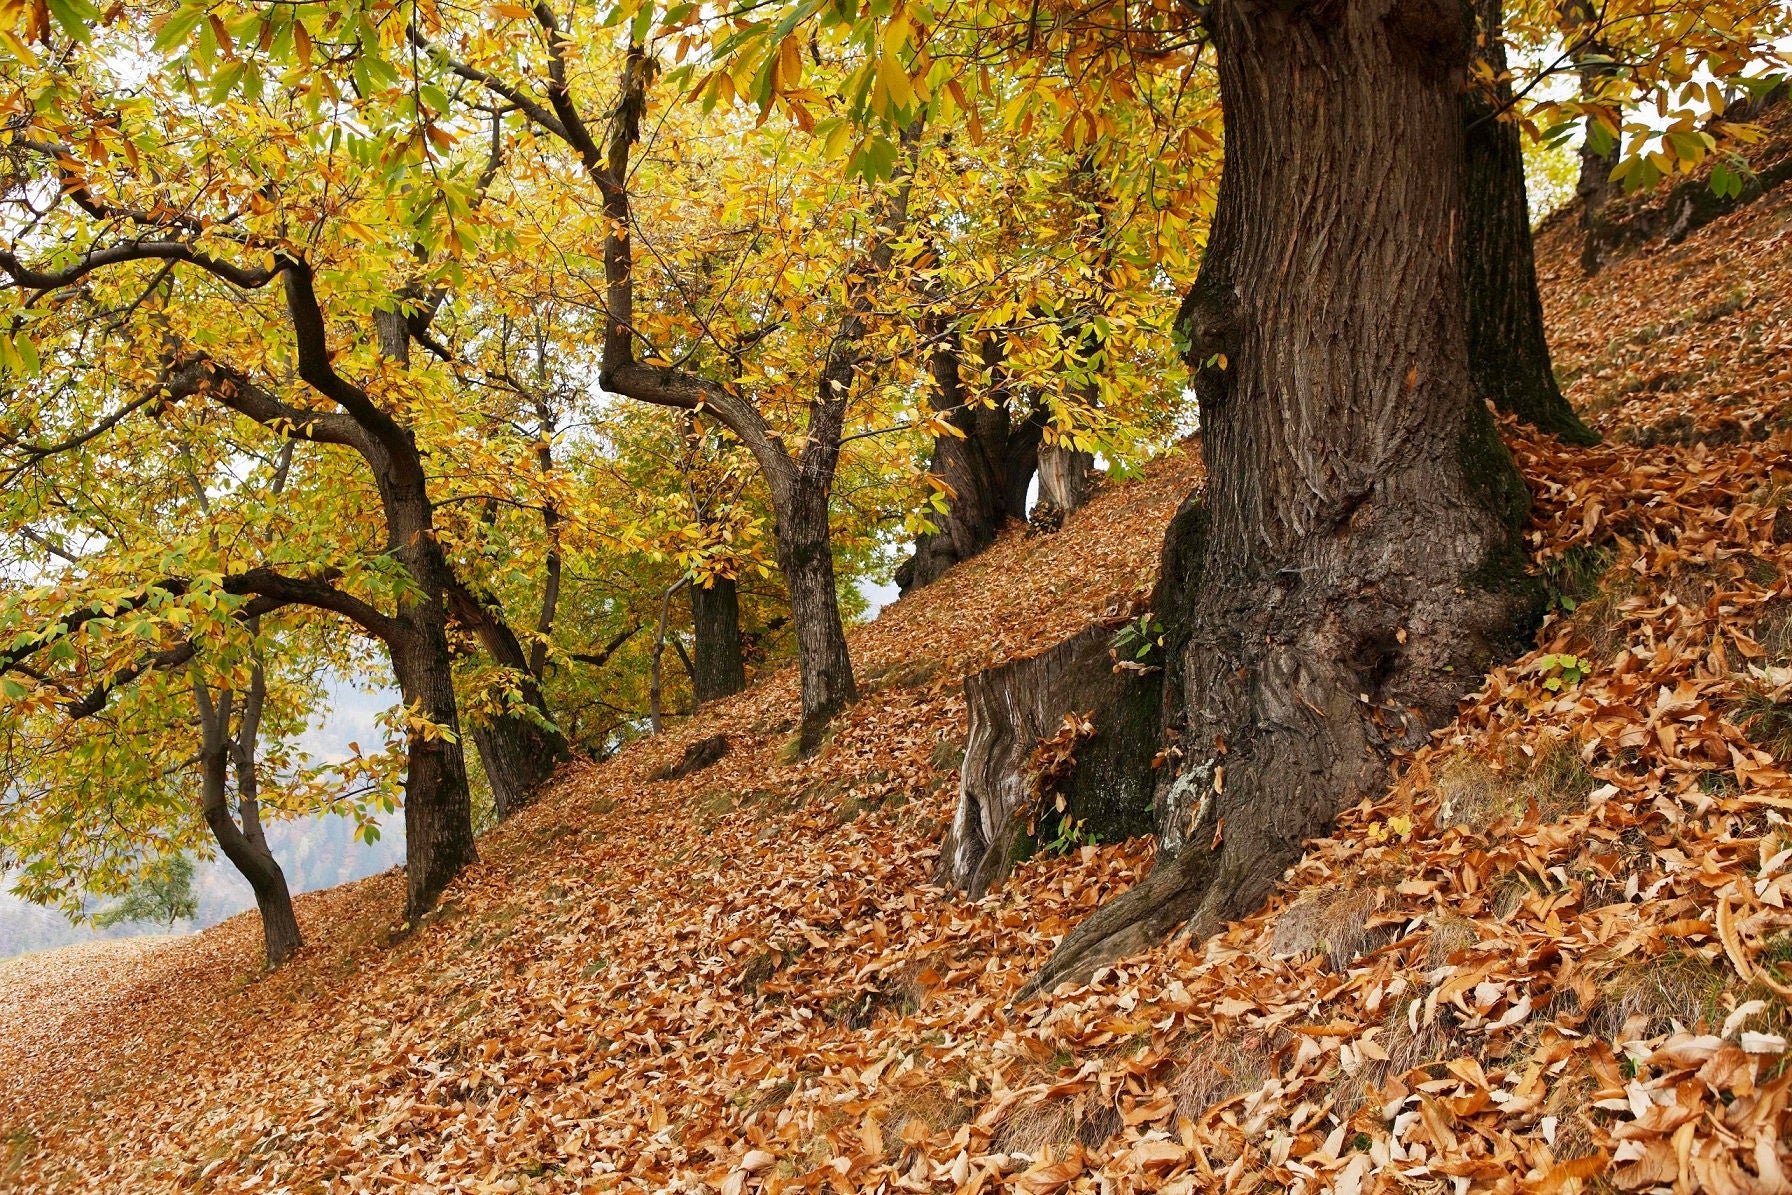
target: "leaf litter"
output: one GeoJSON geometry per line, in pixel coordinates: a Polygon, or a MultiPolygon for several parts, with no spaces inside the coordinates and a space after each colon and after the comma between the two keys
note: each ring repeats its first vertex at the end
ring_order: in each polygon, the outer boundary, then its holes
{"type": "Polygon", "coordinates": [[[1792,1190],[1788,1172],[1792,952],[1792,543],[1792,332],[1789,198],[1776,192],[1673,247],[1654,247],[1583,281],[1561,225],[1539,245],[1559,361],[1607,442],[1585,450],[1505,429],[1537,499],[1530,544],[1557,601],[1532,654],[1496,670],[1383,794],[1350,810],[1301,857],[1266,908],[1202,944],[1177,940],[1046,999],[1012,1008],[1008,1001],[1069,927],[1150,867],[1146,840],[1033,859],[976,904],[928,888],[963,746],[961,676],[1137,611],[1169,516],[1199,474],[1192,451],[1169,455],[1133,484],[1112,486],[1056,536],[1016,532],[852,635],[866,694],[811,759],[793,758],[794,679],[787,671],[604,764],[570,767],[542,800],[481,840],[482,857],[415,934],[389,938],[403,882],[392,873],[299,900],[308,947],[280,972],[260,975],[252,916],[170,944],[106,943],[0,964],[0,1185],[9,1190],[919,1192],[1567,1193],[1600,1190],[1759,1195],[1792,1190]],[[695,742],[720,733],[731,749],[716,763],[676,780],[655,780],[695,742]]]}

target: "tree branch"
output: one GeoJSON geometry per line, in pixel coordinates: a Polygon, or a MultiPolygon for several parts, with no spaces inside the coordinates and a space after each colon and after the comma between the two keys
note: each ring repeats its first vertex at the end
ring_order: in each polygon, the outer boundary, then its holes
{"type": "Polygon", "coordinates": [[[550,110],[524,92],[520,86],[509,83],[482,69],[465,64],[453,58],[444,50],[427,39],[413,23],[408,32],[412,44],[427,53],[436,56],[449,71],[456,76],[479,85],[512,104],[530,120],[562,141],[568,141],[568,131],[550,110]]]}
{"type": "Polygon", "coordinates": [[[243,573],[225,577],[222,589],[236,595],[254,595],[277,600],[282,604],[298,604],[339,614],[349,619],[373,637],[390,642],[398,630],[397,622],[365,601],[335,588],[328,582],[338,574],[330,569],[316,578],[291,577],[267,568],[256,568],[243,573]]]}
{"type": "Polygon", "coordinates": [[[594,666],[601,667],[624,645],[643,628],[638,623],[613,637],[598,653],[580,653],[572,652],[566,653],[569,659],[594,666]]]}
{"type": "Polygon", "coordinates": [[[60,269],[37,269],[24,264],[12,251],[0,250],[0,268],[19,286],[28,290],[43,292],[68,286],[95,271],[113,265],[137,261],[169,261],[193,264],[240,288],[257,290],[273,278],[275,271],[263,268],[245,268],[207,254],[182,241],[147,240],[129,242],[101,249],[90,249],[75,261],[60,269]]]}
{"type": "Polygon", "coordinates": [[[307,263],[287,257],[282,263],[289,316],[295,336],[300,377],[325,397],[336,403],[384,449],[400,484],[420,484],[423,478],[421,459],[409,434],[360,388],[338,374],[331,363],[324,317],[313,284],[313,274],[307,263]]]}
{"type": "MultiPolygon", "coordinates": [[[[685,410],[708,409],[746,445],[770,477],[781,477],[791,472],[792,460],[759,411],[751,404],[708,378],[673,367],[640,364],[634,357],[633,298],[632,216],[627,188],[629,156],[639,137],[648,84],[655,66],[640,43],[631,43],[623,72],[620,97],[612,120],[606,156],[601,163],[580,151],[588,172],[599,189],[607,227],[604,246],[605,296],[605,330],[599,381],[604,390],[652,404],[685,410]]],[[[571,105],[561,89],[561,101],[571,105]]]]}
{"type": "Polygon", "coordinates": [[[127,221],[134,224],[157,228],[178,227],[195,234],[207,232],[207,225],[201,219],[172,212],[156,214],[140,209],[102,202],[93,195],[84,176],[72,165],[79,160],[69,146],[19,137],[11,145],[49,159],[55,164],[60,179],[61,193],[96,220],[107,221],[127,221]]]}
{"type": "Polygon", "coordinates": [[[365,430],[349,416],[335,412],[319,412],[291,405],[275,397],[236,369],[208,357],[199,356],[176,361],[165,371],[161,389],[174,400],[195,396],[209,397],[227,408],[295,439],[349,446],[367,455],[373,446],[365,430]]]}
{"type": "MultiPolygon", "coordinates": [[[[569,90],[565,51],[569,40],[561,30],[553,12],[543,0],[538,0],[533,7],[534,17],[547,35],[549,54],[549,76],[548,97],[560,124],[560,138],[578,153],[588,172],[595,172],[602,168],[603,155],[572,100],[569,90]]],[[[639,92],[631,92],[626,84],[630,76],[625,70],[625,86],[621,104],[639,103],[644,95],[644,78],[639,92]]],[[[644,57],[641,45],[630,43],[629,58],[631,65],[639,57],[644,57]]],[[[631,116],[637,128],[640,114],[638,110],[631,116]]],[[[627,119],[619,113],[619,119],[627,119]]]]}
{"type": "MultiPolygon", "coordinates": [[[[101,420],[85,431],[59,442],[47,445],[33,444],[17,444],[27,458],[19,468],[35,463],[48,457],[77,449],[115,427],[132,413],[155,400],[157,393],[152,389],[101,420]]],[[[16,476],[18,469],[8,472],[9,477],[16,476]]]]}

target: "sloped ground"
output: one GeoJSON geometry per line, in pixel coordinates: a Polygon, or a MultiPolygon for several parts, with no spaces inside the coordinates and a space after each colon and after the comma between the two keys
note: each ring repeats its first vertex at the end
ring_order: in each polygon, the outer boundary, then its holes
{"type": "MultiPolygon", "coordinates": [[[[1645,1189],[1761,1195],[1787,1190],[1786,1004],[1792,871],[1789,679],[1792,441],[1777,425],[1792,394],[1788,196],[1777,192],[1670,249],[1647,251],[1586,283],[1567,265],[1546,284],[1561,365],[1608,440],[1590,451],[1513,440],[1538,497],[1534,544],[1562,602],[1538,652],[1496,673],[1384,798],[1354,810],[1296,866],[1271,907],[1203,945],[1172,944],[1050,1000],[1008,1011],[1005,1002],[1070,924],[1148,865],[1142,842],[1037,860],[976,906],[924,889],[953,796],[964,671],[1039,648],[1125,604],[1150,580],[1162,527],[1196,473],[1187,456],[1161,461],[1144,482],[1110,488],[1060,536],[1003,543],[854,634],[855,657],[872,690],[816,759],[783,763],[794,686],[785,675],[608,764],[575,771],[540,804],[493,833],[440,916],[397,946],[384,939],[401,891],[391,876],[301,899],[308,950],[281,973],[258,977],[251,920],[126,958],[92,948],[52,987],[42,961],[0,969],[0,1185],[15,1190],[671,1190],[1150,1191],[1555,1191],[1645,1189]],[[724,761],[677,783],[648,779],[692,741],[721,731],[734,745],[724,761]]],[[[1544,261],[1573,261],[1559,226],[1544,261]]]]}

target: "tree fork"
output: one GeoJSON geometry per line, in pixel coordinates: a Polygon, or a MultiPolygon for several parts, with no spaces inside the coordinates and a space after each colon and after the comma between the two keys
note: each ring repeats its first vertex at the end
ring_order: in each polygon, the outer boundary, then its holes
{"type": "Polygon", "coordinates": [[[266,963],[273,968],[288,959],[302,944],[291,895],[282,869],[270,850],[260,824],[254,756],[260,712],[265,693],[265,677],[258,663],[253,671],[250,691],[245,700],[238,733],[233,737],[229,731],[234,695],[226,689],[214,699],[204,680],[195,671],[193,688],[200,716],[202,739],[200,754],[202,813],[220,849],[248,882],[255,897],[263,930],[266,963]],[[229,808],[228,780],[234,754],[238,781],[240,827],[229,808]]]}

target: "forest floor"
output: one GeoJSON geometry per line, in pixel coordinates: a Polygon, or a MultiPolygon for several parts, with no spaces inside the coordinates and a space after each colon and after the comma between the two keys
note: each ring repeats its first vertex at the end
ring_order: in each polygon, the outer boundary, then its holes
{"type": "Polygon", "coordinates": [[[1559,367],[1606,442],[1579,450],[1507,430],[1536,497],[1531,546],[1558,602],[1534,653],[1496,670],[1394,784],[1312,844],[1266,909],[1202,944],[1172,943],[1050,998],[1010,1009],[1008,1000],[1071,925],[1149,866],[1145,840],[1036,859],[974,905],[927,886],[956,793],[966,672],[1034,651],[1127,608],[1151,584],[1163,527],[1200,474],[1193,452],[1167,455],[1135,482],[1110,485],[1057,536],[1016,534],[851,635],[865,694],[814,758],[791,758],[794,678],[786,671],[601,765],[572,767],[541,801],[480,840],[482,857],[417,933],[389,940],[403,885],[396,873],[299,898],[307,949],[278,973],[261,974],[252,914],[170,944],[106,943],[0,964],[0,1189],[12,1191],[957,1191],[1474,1192],[1640,1190],[1756,1195],[1787,1191],[1788,1045],[1792,910],[1792,506],[1792,189],[1780,189],[1671,246],[1651,243],[1589,281],[1575,267],[1571,223],[1552,224],[1539,247],[1559,367]],[[675,782],[652,778],[694,741],[721,732],[732,748],[719,763],[675,782]]]}

